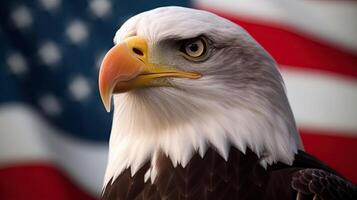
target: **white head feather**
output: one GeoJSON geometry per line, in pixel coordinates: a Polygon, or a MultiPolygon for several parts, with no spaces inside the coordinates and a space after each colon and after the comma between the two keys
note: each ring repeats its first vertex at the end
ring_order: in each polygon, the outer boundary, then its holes
{"type": "MultiPolygon", "coordinates": [[[[265,167],[277,162],[291,164],[298,149],[302,147],[295,123],[284,89],[283,81],[274,61],[242,28],[227,20],[209,12],[179,7],[164,7],[142,13],[133,17],[123,24],[116,34],[113,42],[118,43],[131,36],[137,35],[146,38],[149,44],[149,63],[169,65],[182,70],[192,70],[200,72],[203,76],[196,80],[173,78],[169,80],[176,87],[158,87],[141,89],[114,95],[114,115],[110,143],[109,158],[104,185],[113,180],[124,170],[130,167],[132,175],[146,162],[151,161],[153,167],[155,162],[155,154],[160,150],[166,153],[175,165],[179,164],[185,166],[196,151],[203,157],[208,146],[215,148],[222,157],[227,159],[230,147],[234,146],[244,153],[248,147],[261,158],[261,164],[265,167]],[[211,41],[209,58],[202,62],[191,62],[179,56],[174,41],[192,38],[205,35],[211,41]]],[[[152,182],[155,177],[155,168],[151,168],[146,177],[151,177],[152,182]]]]}

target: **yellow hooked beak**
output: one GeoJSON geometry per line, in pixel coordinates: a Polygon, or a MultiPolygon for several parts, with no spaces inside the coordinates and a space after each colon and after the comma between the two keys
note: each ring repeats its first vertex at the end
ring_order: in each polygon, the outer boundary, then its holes
{"type": "Polygon", "coordinates": [[[159,66],[148,63],[148,46],[146,40],[143,38],[138,36],[134,36],[128,38],[123,42],[114,46],[113,48],[108,51],[103,60],[100,68],[99,77],[99,89],[102,101],[108,113],[110,111],[111,97],[113,93],[118,93],[125,92],[132,89],[144,87],[165,86],[163,81],[153,81],[158,78],[169,77],[180,77],[184,78],[197,79],[201,77],[200,74],[193,72],[186,72],[163,66],[159,66]]]}

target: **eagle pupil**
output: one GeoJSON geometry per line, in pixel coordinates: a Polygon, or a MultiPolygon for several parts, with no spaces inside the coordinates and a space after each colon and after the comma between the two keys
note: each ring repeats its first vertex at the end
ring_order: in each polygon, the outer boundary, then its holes
{"type": "Polygon", "coordinates": [[[196,52],[198,49],[199,48],[197,44],[191,44],[190,47],[189,47],[192,52],[196,52]]]}

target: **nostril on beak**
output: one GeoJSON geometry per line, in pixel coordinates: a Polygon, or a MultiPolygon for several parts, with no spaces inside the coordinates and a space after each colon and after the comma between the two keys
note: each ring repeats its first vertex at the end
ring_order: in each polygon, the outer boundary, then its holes
{"type": "Polygon", "coordinates": [[[134,47],[133,49],[132,47],[132,51],[136,54],[140,56],[143,56],[144,55],[143,51],[139,49],[134,47]]]}

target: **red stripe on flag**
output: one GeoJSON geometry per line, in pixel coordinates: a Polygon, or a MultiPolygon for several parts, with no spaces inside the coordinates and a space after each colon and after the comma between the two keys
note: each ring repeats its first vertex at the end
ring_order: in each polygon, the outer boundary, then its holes
{"type": "Polygon", "coordinates": [[[326,71],[348,76],[357,77],[357,55],[335,47],[323,42],[318,38],[313,38],[286,25],[279,24],[263,21],[259,22],[255,20],[244,17],[241,17],[219,11],[209,8],[202,9],[211,11],[238,24],[244,28],[276,59],[279,64],[291,66],[297,66],[300,68],[307,68],[326,71]]]}
{"type": "Polygon", "coordinates": [[[34,164],[31,164],[16,166],[0,169],[0,199],[33,200],[81,200],[94,200],[94,198],[90,196],[80,189],[66,176],[62,172],[51,165],[38,163],[34,164]]]}
{"type": "Polygon", "coordinates": [[[357,137],[339,136],[335,136],[340,134],[334,134],[328,133],[321,131],[321,132],[306,130],[301,130],[301,135],[306,151],[320,159],[333,168],[352,181],[356,184],[357,182],[357,162],[356,158],[357,152],[357,137]]]}

